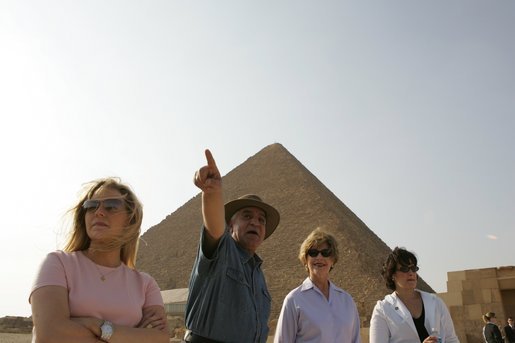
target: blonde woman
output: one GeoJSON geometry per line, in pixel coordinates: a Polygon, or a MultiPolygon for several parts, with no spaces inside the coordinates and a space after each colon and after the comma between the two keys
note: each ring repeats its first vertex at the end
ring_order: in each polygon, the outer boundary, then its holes
{"type": "Polygon", "coordinates": [[[49,253],[43,262],[37,275],[29,298],[32,308],[32,316],[34,324],[32,342],[125,342],[169,342],[168,328],[163,302],[158,285],[152,277],[135,269],[135,261],[142,220],[142,205],[129,187],[112,178],[92,182],[86,186],[85,194],[71,211],[74,219],[69,238],[63,250],[49,253]]]}
{"type": "Polygon", "coordinates": [[[483,321],[485,322],[485,326],[483,328],[483,335],[485,339],[485,342],[490,343],[503,343],[502,333],[497,325],[497,321],[495,313],[489,312],[482,316],[483,321]]]}
{"type": "Polygon", "coordinates": [[[331,282],[329,276],[331,271],[338,260],[338,247],[335,238],[318,227],[307,237],[300,247],[299,259],[309,274],[302,284],[293,290],[285,297],[277,325],[274,343],[318,342],[360,343],[360,324],[358,312],[355,303],[349,294],[331,282]]]}

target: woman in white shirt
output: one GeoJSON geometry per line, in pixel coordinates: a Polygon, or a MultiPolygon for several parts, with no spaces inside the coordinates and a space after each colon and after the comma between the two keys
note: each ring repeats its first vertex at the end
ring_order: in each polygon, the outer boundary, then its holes
{"type": "Polygon", "coordinates": [[[293,290],[285,297],[277,325],[274,341],[276,343],[288,343],[292,342],[301,343],[360,343],[359,316],[355,303],[349,294],[336,286],[329,279],[329,274],[338,259],[338,249],[336,240],[332,235],[318,228],[307,237],[300,247],[299,258],[309,275],[301,285],[293,290]]]}
{"type": "Polygon", "coordinates": [[[421,291],[416,289],[418,277],[417,273],[419,269],[417,265],[417,259],[414,254],[402,248],[396,247],[384,263],[382,275],[387,285],[393,292],[377,303],[372,314],[370,330],[370,343],[409,343],[418,342],[429,343],[450,342],[454,343],[459,341],[456,335],[451,317],[446,306],[440,298],[433,294],[421,291]]]}

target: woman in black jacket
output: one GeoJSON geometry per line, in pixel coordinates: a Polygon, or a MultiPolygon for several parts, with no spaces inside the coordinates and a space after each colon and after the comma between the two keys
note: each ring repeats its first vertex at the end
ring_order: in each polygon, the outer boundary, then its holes
{"type": "Polygon", "coordinates": [[[482,316],[485,325],[483,329],[483,335],[487,343],[503,343],[502,335],[500,330],[496,324],[496,320],[495,313],[489,312],[482,316]]]}

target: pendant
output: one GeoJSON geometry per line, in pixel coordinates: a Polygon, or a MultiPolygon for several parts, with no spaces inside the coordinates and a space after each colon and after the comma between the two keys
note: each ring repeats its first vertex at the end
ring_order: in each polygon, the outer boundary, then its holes
{"type": "Polygon", "coordinates": [[[100,275],[102,276],[100,278],[103,283],[106,279],[104,275],[100,275]]]}

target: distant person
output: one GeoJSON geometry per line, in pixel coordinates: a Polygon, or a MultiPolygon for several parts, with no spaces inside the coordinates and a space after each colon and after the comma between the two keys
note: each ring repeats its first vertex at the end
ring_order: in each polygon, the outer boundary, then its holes
{"type": "Polygon", "coordinates": [[[199,169],[194,175],[194,184],[202,190],[202,203],[203,225],[200,235],[199,247],[189,283],[189,295],[186,308],[186,327],[185,342],[236,342],[240,343],[255,342],[266,342],[269,330],[268,326],[271,304],[271,299],[261,267],[262,261],[256,251],[263,241],[273,233],[279,222],[279,212],[256,195],[247,195],[223,204],[222,179],[211,152],[206,150],[207,165],[199,169]]]}
{"type": "Polygon", "coordinates": [[[94,181],[86,186],[85,193],[74,208],[69,211],[73,214],[73,225],[63,251],[50,252],[42,263],[33,285],[29,299],[32,307],[33,331],[32,342],[169,342],[169,334],[165,311],[159,287],[152,277],[135,269],[135,261],[143,214],[142,205],[129,187],[112,178],[94,181]]]}
{"type": "Polygon", "coordinates": [[[384,300],[378,301],[373,310],[370,327],[370,343],[411,343],[416,342],[437,343],[439,337],[442,342],[459,342],[455,332],[452,320],[448,310],[443,301],[434,294],[428,293],[417,289],[418,273],[417,259],[413,253],[397,246],[388,256],[383,266],[382,275],[388,288],[394,291],[390,294],[385,296],[384,300]]]}
{"type": "Polygon", "coordinates": [[[332,235],[319,228],[309,234],[300,247],[299,258],[308,273],[307,277],[300,286],[294,289],[285,297],[277,325],[274,341],[276,343],[316,342],[360,343],[360,321],[358,312],[354,301],[350,295],[330,281],[329,274],[338,260],[339,254],[337,242],[332,235]]]}
{"type": "Polygon", "coordinates": [[[495,313],[489,312],[482,316],[483,321],[485,322],[485,326],[483,328],[483,335],[486,343],[503,343],[502,333],[497,325],[497,321],[495,313]]]}
{"type": "Polygon", "coordinates": [[[512,317],[510,315],[507,320],[507,324],[504,328],[505,338],[505,342],[508,343],[515,343],[515,327],[514,322],[512,317]]]}

